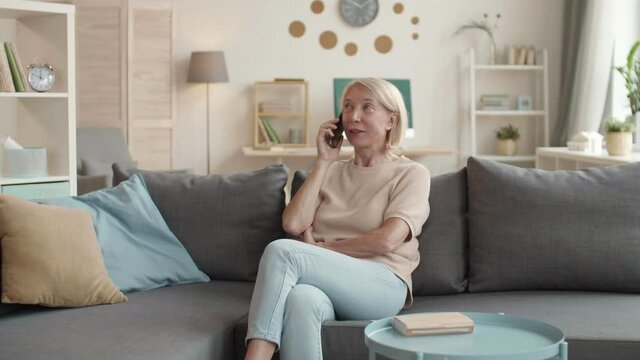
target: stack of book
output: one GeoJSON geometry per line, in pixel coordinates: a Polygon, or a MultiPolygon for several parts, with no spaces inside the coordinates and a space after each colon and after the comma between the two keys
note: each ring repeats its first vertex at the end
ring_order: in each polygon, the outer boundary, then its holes
{"type": "Polygon", "coordinates": [[[262,135],[265,140],[265,145],[270,146],[274,144],[281,144],[282,141],[278,134],[274,129],[268,119],[264,118],[260,118],[258,122],[260,129],[262,135]]]}
{"type": "Polygon", "coordinates": [[[481,109],[484,110],[510,110],[511,106],[510,101],[508,96],[500,94],[498,95],[481,95],[480,101],[481,109]]]}
{"type": "Polygon", "coordinates": [[[270,100],[268,101],[264,101],[259,103],[259,111],[267,113],[284,113],[292,111],[292,104],[285,100],[270,100]]]}
{"type": "Polygon", "coordinates": [[[456,312],[442,312],[438,313],[423,313],[407,315],[398,315],[393,318],[392,324],[395,329],[406,336],[438,335],[453,334],[464,334],[473,332],[474,326],[474,321],[462,313],[456,312]]]}
{"type": "Polygon", "coordinates": [[[4,42],[2,47],[0,50],[0,91],[5,92],[28,92],[26,72],[18,53],[14,44],[10,42],[4,42]]]}

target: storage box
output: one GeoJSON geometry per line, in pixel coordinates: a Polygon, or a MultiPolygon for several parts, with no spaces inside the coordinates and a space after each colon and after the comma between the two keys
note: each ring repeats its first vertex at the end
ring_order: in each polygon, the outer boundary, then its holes
{"type": "Polygon", "coordinates": [[[4,149],[2,165],[2,177],[40,177],[47,176],[47,152],[46,148],[25,148],[23,149],[4,149]]]}

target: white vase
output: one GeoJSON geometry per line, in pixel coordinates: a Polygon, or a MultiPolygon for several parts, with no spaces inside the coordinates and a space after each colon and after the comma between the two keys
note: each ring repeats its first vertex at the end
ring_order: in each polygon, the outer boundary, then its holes
{"type": "Polygon", "coordinates": [[[497,151],[498,155],[506,156],[510,156],[514,155],[517,151],[517,143],[515,140],[511,139],[498,139],[497,142],[497,151]]]}
{"type": "Polygon", "coordinates": [[[610,132],[606,134],[606,145],[609,155],[620,156],[627,156],[631,154],[633,144],[632,141],[632,132],[610,132]]]}

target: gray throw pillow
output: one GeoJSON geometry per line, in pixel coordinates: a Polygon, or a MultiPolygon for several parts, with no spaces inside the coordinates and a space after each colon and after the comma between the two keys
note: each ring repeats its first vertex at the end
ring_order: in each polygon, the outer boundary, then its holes
{"type": "MultiPolygon", "coordinates": [[[[268,242],[285,237],[281,218],[285,203],[284,188],[288,178],[288,171],[284,165],[273,165],[260,170],[228,175],[198,175],[140,171],[144,179],[152,199],[171,230],[186,248],[199,268],[213,279],[248,281],[255,281],[260,258],[268,242]]],[[[114,185],[131,176],[117,165],[113,164],[114,185]]]]}
{"type": "Polygon", "coordinates": [[[548,171],[520,168],[487,160],[470,158],[467,165],[469,197],[469,290],[473,292],[515,290],[562,290],[640,292],[640,194],[640,163],[600,168],[591,168],[578,171],[548,171]]]}
{"type": "MultiPolygon", "coordinates": [[[[412,275],[413,285],[413,294],[417,296],[430,295],[439,295],[460,293],[466,290],[467,281],[466,277],[467,271],[466,261],[467,247],[467,206],[466,171],[463,169],[457,172],[438,176],[432,178],[429,200],[430,208],[430,215],[423,227],[419,239],[420,263],[412,275]]],[[[306,171],[296,171],[292,180],[292,197],[310,174],[306,171]]]]}
{"type": "Polygon", "coordinates": [[[441,295],[465,292],[467,287],[467,241],[468,237],[467,226],[467,179],[466,168],[455,172],[432,177],[429,199],[430,213],[418,239],[421,261],[412,275],[414,295],[441,295]]]}

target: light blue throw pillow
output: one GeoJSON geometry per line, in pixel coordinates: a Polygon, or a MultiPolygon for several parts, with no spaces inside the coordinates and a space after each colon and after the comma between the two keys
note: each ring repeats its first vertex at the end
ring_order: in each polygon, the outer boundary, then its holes
{"type": "Polygon", "coordinates": [[[170,230],[151,198],[141,175],[137,174],[115,187],[97,191],[81,196],[39,200],[40,203],[83,210],[91,212],[95,229],[109,275],[117,286],[125,293],[148,290],[168,285],[210,281],[209,277],[199,270],[186,250],[170,230]]]}

